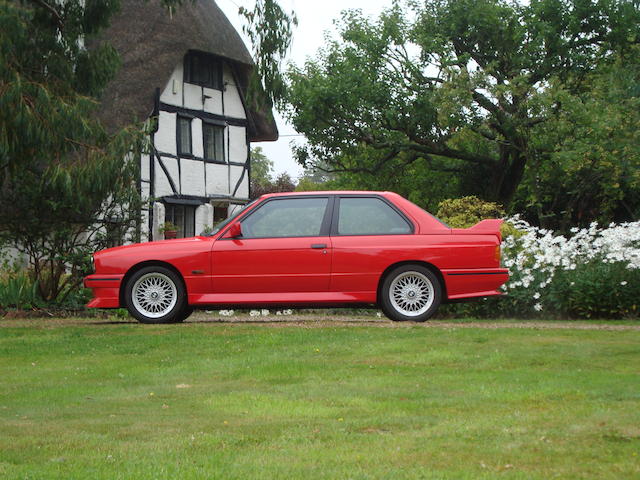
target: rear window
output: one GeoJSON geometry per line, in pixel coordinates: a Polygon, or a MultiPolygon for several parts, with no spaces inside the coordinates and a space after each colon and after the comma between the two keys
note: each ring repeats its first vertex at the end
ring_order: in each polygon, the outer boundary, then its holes
{"type": "Polygon", "coordinates": [[[387,203],[379,198],[363,198],[356,197],[352,198],[340,198],[338,225],[338,235],[382,235],[397,234],[399,235],[412,233],[412,226],[403,216],[387,203]]]}

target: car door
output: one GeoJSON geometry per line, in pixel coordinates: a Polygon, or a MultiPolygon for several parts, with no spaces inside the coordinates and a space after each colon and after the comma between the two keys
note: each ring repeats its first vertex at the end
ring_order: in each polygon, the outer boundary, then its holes
{"type": "Polygon", "coordinates": [[[296,197],[275,197],[265,200],[241,220],[242,236],[237,238],[223,238],[214,243],[212,251],[212,289],[215,294],[327,292],[329,288],[331,260],[330,220],[333,198],[329,196],[314,196],[307,195],[296,197]]]}

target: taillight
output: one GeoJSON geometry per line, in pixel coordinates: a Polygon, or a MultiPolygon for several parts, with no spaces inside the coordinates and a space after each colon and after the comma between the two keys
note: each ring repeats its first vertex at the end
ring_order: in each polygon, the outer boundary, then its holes
{"type": "Polygon", "coordinates": [[[500,265],[501,257],[501,245],[499,244],[495,246],[494,258],[498,265],[500,265]]]}

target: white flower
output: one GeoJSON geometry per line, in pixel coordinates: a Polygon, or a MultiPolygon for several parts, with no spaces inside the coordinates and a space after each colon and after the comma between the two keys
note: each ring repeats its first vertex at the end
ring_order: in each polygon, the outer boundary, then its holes
{"type": "Polygon", "coordinates": [[[626,286],[628,282],[626,281],[621,281],[620,284],[622,286],[626,286]]]}
{"type": "Polygon", "coordinates": [[[533,298],[537,300],[538,299],[540,298],[540,294],[541,293],[537,292],[533,295],[533,298]]]}
{"type": "Polygon", "coordinates": [[[537,311],[541,311],[543,308],[541,304],[539,303],[538,303],[534,305],[534,309],[537,311]]]}
{"type": "Polygon", "coordinates": [[[270,311],[266,309],[262,309],[261,311],[261,315],[264,316],[269,316],[270,312],[270,311]]]}
{"type": "Polygon", "coordinates": [[[253,317],[260,316],[261,312],[258,310],[251,310],[249,314],[253,317]]]}

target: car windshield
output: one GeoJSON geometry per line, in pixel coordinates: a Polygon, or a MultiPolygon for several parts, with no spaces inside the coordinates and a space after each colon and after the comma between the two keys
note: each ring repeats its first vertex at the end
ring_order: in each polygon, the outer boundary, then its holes
{"type": "Polygon", "coordinates": [[[255,204],[257,199],[247,204],[240,209],[236,211],[233,215],[222,221],[213,227],[211,231],[206,233],[202,233],[201,236],[213,236],[219,232],[228,225],[243,212],[249,207],[255,204]]]}

